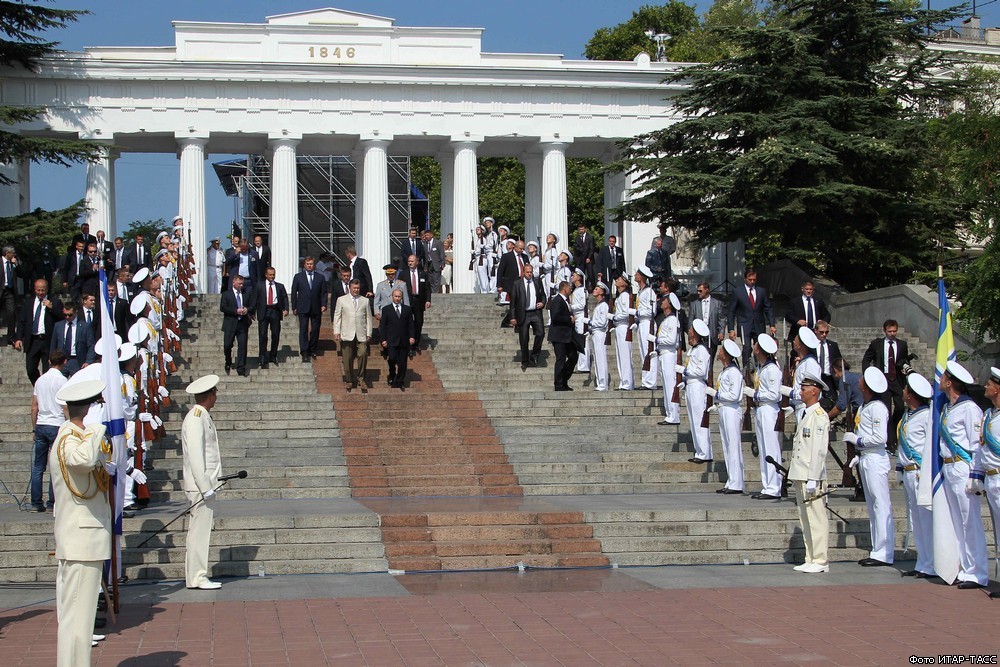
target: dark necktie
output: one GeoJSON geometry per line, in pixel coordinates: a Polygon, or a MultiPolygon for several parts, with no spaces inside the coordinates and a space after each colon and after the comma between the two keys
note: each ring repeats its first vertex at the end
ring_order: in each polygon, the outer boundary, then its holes
{"type": "Polygon", "coordinates": [[[610,248],[611,260],[611,268],[614,269],[616,268],[616,254],[613,248],[611,250],[610,248]]]}
{"type": "Polygon", "coordinates": [[[821,373],[825,373],[826,365],[826,349],[827,345],[826,341],[823,341],[820,346],[820,350],[819,361],[821,368],[821,373]]]}
{"type": "Polygon", "coordinates": [[[92,311],[88,310],[86,312],[86,321],[88,325],[92,324],[92,311]]]}
{"type": "Polygon", "coordinates": [[[888,351],[888,364],[887,375],[890,382],[894,382],[896,379],[896,364],[895,341],[888,341],[889,350],[888,351]]]}
{"type": "Polygon", "coordinates": [[[137,246],[137,260],[140,265],[144,263],[143,249],[142,246],[137,246]]]}
{"type": "Polygon", "coordinates": [[[12,262],[5,260],[5,286],[13,290],[14,286],[14,282],[12,268],[12,262]]]}
{"type": "Polygon", "coordinates": [[[812,297],[807,297],[807,304],[806,323],[808,328],[812,329],[815,325],[815,317],[812,297]]]}
{"type": "Polygon", "coordinates": [[[313,283],[313,276],[311,272],[307,274],[308,283],[310,290],[311,290],[313,283]]]}
{"type": "Polygon", "coordinates": [[[35,310],[33,321],[33,334],[37,335],[40,334],[40,326],[42,311],[42,300],[38,298],[38,303],[35,310]]]}
{"type": "Polygon", "coordinates": [[[400,305],[396,304],[395,307],[397,317],[401,317],[401,310],[400,305]]]}
{"type": "Polygon", "coordinates": [[[66,322],[65,326],[65,330],[64,351],[68,357],[72,356],[72,347],[71,345],[72,339],[71,335],[72,331],[72,322],[66,322]]]}

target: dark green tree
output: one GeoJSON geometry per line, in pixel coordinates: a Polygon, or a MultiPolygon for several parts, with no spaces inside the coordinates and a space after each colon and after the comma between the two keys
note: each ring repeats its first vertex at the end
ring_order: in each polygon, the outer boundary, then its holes
{"type": "Polygon", "coordinates": [[[879,0],[789,0],[778,20],[760,28],[721,28],[722,35],[736,46],[734,56],[709,64],[693,66],[667,79],[672,83],[683,81],[691,86],[675,99],[684,120],[624,144],[624,159],[611,169],[632,169],[639,180],[636,189],[647,193],[624,204],[618,213],[627,220],[656,221],[689,229],[701,246],[744,238],[752,248],[759,241],[778,242],[778,256],[818,258],[826,272],[852,290],[903,282],[935,262],[935,241],[951,242],[966,216],[944,197],[921,188],[928,147],[927,118],[940,108],[940,101],[956,99],[966,85],[958,80],[933,77],[936,68],[951,65],[946,55],[926,49],[928,28],[954,18],[954,12],[930,12],[905,8],[879,0]]]}
{"type": "Polygon", "coordinates": [[[130,223],[129,227],[122,235],[125,245],[127,245],[134,242],[136,236],[140,234],[144,236],[144,242],[148,245],[152,246],[157,235],[163,231],[169,231],[170,227],[164,219],[161,218],[156,220],[150,220],[144,221],[136,220],[130,223]]]}
{"type": "Polygon", "coordinates": [[[667,58],[672,60],[671,48],[675,39],[696,29],[698,25],[698,18],[694,7],[678,0],[670,0],[662,6],[645,5],[636,10],[628,20],[610,28],[599,28],[585,46],[584,54],[586,58],[594,60],[613,60],[622,61],[633,60],[641,51],[656,56],[657,44],[654,38],[647,36],[646,32],[671,35],[665,44],[667,58]]]}
{"type": "Polygon", "coordinates": [[[48,211],[37,209],[22,215],[6,218],[0,218],[0,245],[10,245],[14,247],[22,261],[31,262],[42,257],[54,259],[65,254],[70,240],[78,230],[77,221],[86,211],[85,201],[81,200],[69,207],[56,211],[48,211]]]}

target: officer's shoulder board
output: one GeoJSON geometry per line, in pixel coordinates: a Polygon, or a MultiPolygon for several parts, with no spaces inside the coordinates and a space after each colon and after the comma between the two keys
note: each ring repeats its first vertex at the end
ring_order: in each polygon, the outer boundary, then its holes
{"type": "Polygon", "coordinates": [[[826,413],[824,409],[818,404],[820,403],[816,403],[813,408],[813,412],[818,415],[825,415],[826,413]]]}
{"type": "Polygon", "coordinates": [[[196,417],[201,417],[202,415],[202,411],[201,407],[197,407],[194,409],[194,413],[196,417]]]}

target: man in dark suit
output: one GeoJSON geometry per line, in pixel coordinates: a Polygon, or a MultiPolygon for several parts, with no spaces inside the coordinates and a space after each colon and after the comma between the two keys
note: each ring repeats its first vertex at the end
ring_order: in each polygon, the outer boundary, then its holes
{"type": "Polygon", "coordinates": [[[765,289],[756,285],[757,275],[755,269],[747,268],[744,273],[745,285],[741,288],[736,288],[729,304],[728,315],[729,337],[735,341],[738,337],[743,343],[743,363],[745,368],[754,341],[759,334],[768,333],[773,337],[776,332],[771,303],[765,289]]]}
{"type": "Polygon", "coordinates": [[[829,323],[821,319],[816,324],[814,330],[819,341],[819,346],[816,351],[817,358],[819,362],[823,380],[829,385],[827,381],[827,375],[832,379],[836,359],[842,358],[841,351],[837,342],[828,339],[830,328],[829,323]]]}
{"type": "Polygon", "coordinates": [[[104,257],[104,259],[113,259],[114,251],[114,245],[106,239],[105,232],[102,230],[98,230],[96,236],[96,246],[98,251],[98,255],[104,257]]]}
{"type": "Polygon", "coordinates": [[[585,272],[587,280],[587,285],[591,286],[595,285],[595,247],[593,237],[588,231],[585,225],[581,223],[578,227],[578,234],[574,242],[573,249],[574,258],[576,262],[576,267],[581,269],[585,272]]]}
{"type": "Polygon", "coordinates": [[[128,249],[124,244],[124,239],[120,236],[115,238],[111,253],[111,261],[117,274],[120,269],[128,266],[128,249]]]}
{"type": "Polygon", "coordinates": [[[152,259],[149,250],[144,243],[144,238],[142,234],[136,234],[135,241],[127,246],[126,262],[130,270],[130,273],[135,274],[141,267],[150,268],[152,259]]]}
{"type": "Polygon", "coordinates": [[[787,338],[789,342],[793,341],[798,332],[799,327],[806,326],[811,329],[815,329],[820,320],[830,322],[830,313],[823,299],[814,294],[814,283],[808,279],[801,287],[802,296],[791,300],[785,319],[788,326],[787,338]]]}
{"type": "Polygon", "coordinates": [[[224,255],[222,285],[222,290],[228,289],[230,276],[229,268],[230,262],[235,255],[238,254],[241,243],[241,237],[237,234],[233,234],[231,237],[231,247],[224,251],[224,255]]]}
{"type": "Polygon", "coordinates": [[[870,366],[874,366],[884,373],[888,383],[888,392],[891,399],[891,416],[888,437],[889,450],[895,451],[897,443],[897,427],[904,410],[902,393],[905,382],[905,369],[909,364],[910,358],[906,341],[897,339],[898,323],[895,319],[887,319],[883,325],[884,337],[873,339],[862,358],[861,373],[870,366]]]}
{"type": "Polygon", "coordinates": [[[403,291],[397,287],[391,294],[392,303],[383,307],[380,314],[380,325],[379,329],[382,349],[386,351],[388,367],[387,381],[390,387],[403,389],[407,370],[409,351],[416,342],[415,324],[412,309],[403,302],[403,291]]]}
{"type": "Polygon", "coordinates": [[[50,344],[55,325],[62,314],[62,303],[49,295],[47,281],[39,279],[34,282],[32,298],[25,299],[22,304],[16,327],[14,345],[15,349],[25,352],[26,374],[33,385],[40,375],[38,365],[40,361],[42,365],[42,372],[48,371],[49,367],[48,355],[50,351],[50,344]]]}
{"type": "Polygon", "coordinates": [[[676,240],[671,236],[655,237],[649,251],[647,251],[645,258],[645,263],[655,277],[666,278],[672,277],[672,273],[670,256],[676,251],[676,240]]]}
{"type": "Polygon", "coordinates": [[[570,282],[564,281],[558,285],[558,292],[550,299],[549,308],[551,318],[548,337],[553,346],[555,355],[554,374],[554,391],[573,391],[568,385],[568,381],[572,374],[576,365],[579,354],[573,341],[573,336],[575,332],[573,316],[568,301],[572,288],[570,282]]]}
{"type": "Polygon", "coordinates": [[[0,320],[6,324],[7,332],[6,345],[13,345],[15,337],[17,314],[17,306],[19,291],[18,284],[21,271],[13,246],[4,246],[0,258],[0,320]]]}
{"type": "Polygon", "coordinates": [[[101,317],[97,302],[96,294],[85,292],[81,298],[81,307],[78,313],[78,318],[90,326],[94,340],[98,340],[102,337],[101,317]]]}
{"type": "Polygon", "coordinates": [[[259,363],[261,368],[268,368],[269,362],[277,364],[277,353],[283,317],[288,315],[289,307],[288,295],[284,285],[275,281],[276,270],[272,267],[268,267],[265,271],[265,279],[257,286],[255,298],[257,313],[259,340],[259,363]],[[268,333],[270,333],[270,348],[268,352],[268,333]]]}
{"type": "Polygon", "coordinates": [[[431,293],[439,293],[441,289],[441,274],[445,264],[445,255],[443,243],[435,237],[431,230],[424,230],[422,238],[422,244],[424,252],[424,268],[430,278],[431,293]]]}
{"type": "Polygon", "coordinates": [[[228,375],[233,365],[232,350],[234,340],[238,343],[236,365],[239,376],[248,376],[246,365],[248,334],[254,307],[254,293],[244,289],[244,281],[242,276],[233,275],[230,288],[220,295],[220,309],[223,314],[222,328],[224,335],[225,370],[228,375]]]}
{"type": "Polygon", "coordinates": [[[290,300],[292,311],[298,317],[300,354],[304,363],[316,357],[321,317],[327,308],[326,298],[328,292],[323,275],[315,270],[315,260],[308,256],[304,261],[304,270],[293,277],[290,300]]]}
{"type": "Polygon", "coordinates": [[[403,274],[397,275],[397,279],[405,283],[407,287],[410,306],[413,312],[414,321],[415,343],[411,348],[409,353],[412,358],[419,347],[420,343],[425,311],[431,307],[431,297],[430,286],[427,274],[419,269],[419,260],[414,254],[407,259],[407,268],[403,274]]]}
{"type": "Polygon", "coordinates": [[[408,267],[408,259],[410,255],[416,255],[418,259],[418,266],[422,269],[425,265],[425,259],[424,246],[418,235],[418,229],[415,227],[411,227],[408,231],[408,237],[401,243],[400,260],[398,266],[398,273],[402,274],[408,267]]]}
{"type": "Polygon", "coordinates": [[[261,235],[254,235],[254,245],[253,249],[256,253],[260,263],[262,276],[266,268],[271,267],[271,251],[269,247],[264,245],[261,235]]]}
{"type": "Polygon", "coordinates": [[[339,273],[339,277],[335,278],[328,287],[330,295],[329,304],[330,302],[331,321],[333,317],[333,310],[338,299],[350,293],[349,285],[351,278],[351,270],[349,266],[340,267],[339,273]]]}
{"type": "Polygon", "coordinates": [[[609,285],[613,285],[617,278],[625,272],[625,263],[624,252],[617,244],[617,237],[613,235],[608,237],[607,244],[603,247],[598,255],[596,268],[599,280],[609,285]]]}
{"type": "Polygon", "coordinates": [[[233,253],[227,261],[228,271],[230,277],[238,275],[242,276],[247,290],[252,290],[255,285],[262,280],[263,274],[261,270],[262,266],[255,250],[249,246],[246,240],[242,240],[237,251],[233,253]]]}
{"type": "Polygon", "coordinates": [[[75,304],[67,303],[62,305],[63,320],[54,324],[49,351],[61,349],[67,354],[67,362],[63,370],[64,374],[68,377],[95,361],[95,341],[91,327],[77,317],[77,309],[75,304]]]}
{"type": "Polygon", "coordinates": [[[97,239],[94,235],[90,234],[90,224],[85,222],[81,224],[81,229],[72,239],[68,250],[73,250],[77,241],[83,242],[84,247],[90,243],[96,243],[97,239]]]}
{"type": "Polygon", "coordinates": [[[129,308],[129,303],[118,295],[118,283],[111,280],[108,284],[108,290],[111,307],[110,308],[110,314],[114,327],[115,334],[121,337],[124,342],[128,340],[127,334],[132,323],[129,308]]]}
{"type": "Polygon", "coordinates": [[[360,283],[360,295],[370,299],[374,296],[373,292],[374,284],[370,270],[367,262],[364,258],[358,257],[355,246],[348,246],[345,252],[348,259],[348,267],[350,270],[351,279],[358,279],[360,283]]]}
{"type": "Polygon", "coordinates": [[[85,245],[83,241],[75,241],[73,247],[67,254],[64,260],[62,269],[63,289],[68,291],[72,300],[77,301],[80,296],[80,284],[78,276],[86,260],[85,245]]]}
{"type": "MultiPolygon", "coordinates": [[[[102,266],[99,256],[96,244],[92,243],[86,247],[86,256],[80,265],[79,273],[76,277],[76,281],[80,297],[87,294],[92,294],[96,295],[99,289],[99,273],[102,266]]],[[[105,262],[104,267],[108,275],[111,275],[111,269],[110,262],[105,262]]]]}
{"type": "Polygon", "coordinates": [[[501,293],[500,302],[509,304],[500,327],[511,327],[512,312],[509,306],[512,287],[523,275],[523,266],[530,264],[530,259],[524,251],[524,240],[517,240],[512,250],[503,254],[500,259],[497,271],[497,281],[498,289],[501,293]]]}
{"type": "Polygon", "coordinates": [[[524,265],[521,279],[514,282],[511,289],[511,323],[518,331],[521,354],[521,366],[523,371],[528,366],[536,366],[544,337],[543,313],[545,298],[544,288],[541,280],[534,277],[531,263],[524,265]],[[530,355],[528,349],[528,334],[533,332],[534,340],[530,355]]]}

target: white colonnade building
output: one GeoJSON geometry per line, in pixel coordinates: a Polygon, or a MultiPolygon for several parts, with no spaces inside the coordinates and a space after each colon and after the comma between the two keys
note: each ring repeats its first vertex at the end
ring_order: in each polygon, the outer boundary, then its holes
{"type": "MultiPolygon", "coordinates": [[[[676,121],[670,99],[680,88],[663,85],[663,78],[679,65],[653,62],[644,53],[631,62],[579,61],[548,54],[483,53],[481,28],[398,27],[392,19],[336,9],[322,9],[267,17],[263,24],[175,22],[175,47],[95,47],[45,58],[39,72],[9,71],[0,83],[3,105],[45,106],[49,112],[42,122],[18,128],[22,133],[80,137],[107,144],[105,158],[88,166],[86,191],[91,229],[115,236],[115,158],[122,152],[178,154],[180,164],[179,213],[187,220],[195,249],[206,248],[204,161],[213,153],[266,155],[270,163],[269,242],[278,279],[289,285],[300,255],[296,160],[299,155],[349,155],[357,166],[355,240],[359,252],[376,270],[391,258],[387,166],[389,155],[432,156],[442,164],[441,234],[454,233],[455,288],[459,292],[472,292],[472,274],[461,269],[469,264],[473,228],[480,220],[477,185],[477,159],[487,156],[515,157],[524,163],[526,176],[525,236],[529,239],[555,232],[565,248],[572,222],[567,219],[566,158],[590,157],[613,161],[618,142],[676,121]]],[[[641,264],[657,227],[629,222],[619,228],[608,220],[605,233],[621,237],[629,268],[641,264]]],[[[28,211],[28,165],[3,165],[4,172],[20,182],[0,190],[0,216],[28,211]]],[[[725,280],[718,250],[690,259],[674,258],[678,271],[719,283],[725,280]]],[[[610,209],[629,195],[628,175],[605,176],[605,206],[610,209]]]]}

